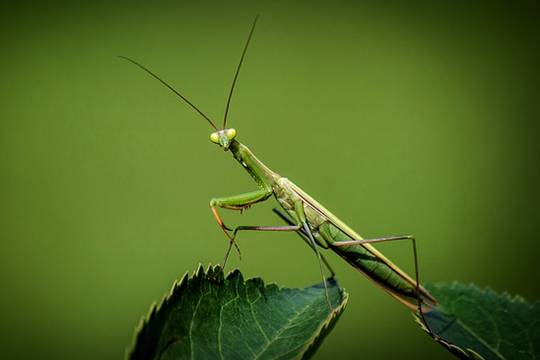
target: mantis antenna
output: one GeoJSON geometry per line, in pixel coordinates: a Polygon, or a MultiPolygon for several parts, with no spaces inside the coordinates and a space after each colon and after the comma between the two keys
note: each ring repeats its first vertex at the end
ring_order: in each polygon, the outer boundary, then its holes
{"type": "Polygon", "coordinates": [[[251,27],[251,29],[246,42],[238,65],[236,70],[230,90],[227,101],[224,116],[223,127],[225,130],[226,126],[228,113],[232,96],[236,83],[239,73],[241,67],[251,39],[259,17],[257,14],[251,27]]]}
{"type": "Polygon", "coordinates": [[[157,75],[147,68],[134,60],[124,56],[119,56],[119,57],[128,61],[134,64],[151,75],[152,76],[159,81],[184,101],[191,107],[198,112],[201,116],[205,118],[215,130],[218,130],[215,124],[211,121],[209,117],[207,116],[200,110],[189,100],[180,93],[157,75]]]}

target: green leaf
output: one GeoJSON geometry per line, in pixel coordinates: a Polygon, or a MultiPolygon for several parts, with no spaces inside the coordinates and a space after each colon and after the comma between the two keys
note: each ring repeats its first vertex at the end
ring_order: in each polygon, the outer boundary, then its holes
{"type": "MultiPolygon", "coordinates": [[[[456,356],[465,359],[538,359],[540,355],[540,303],[529,304],[522,298],[518,296],[513,297],[506,293],[499,294],[488,288],[482,290],[474,285],[466,285],[456,282],[451,284],[441,283],[426,286],[431,293],[436,297],[439,303],[438,307],[423,316],[432,332],[435,340],[444,346],[456,356]]],[[[426,327],[417,313],[416,318],[426,331],[426,327]]]]}
{"type": "Polygon", "coordinates": [[[136,333],[135,342],[129,354],[129,359],[280,359],[307,358],[314,352],[331,329],[346,306],[348,296],[335,281],[328,281],[329,296],[334,310],[329,309],[324,286],[320,284],[302,289],[280,288],[274,284],[266,285],[258,278],[245,281],[240,271],[234,270],[225,277],[218,266],[210,267],[206,271],[200,266],[191,278],[186,274],[181,281],[175,284],[171,292],[158,307],[154,305],[136,333]]]}

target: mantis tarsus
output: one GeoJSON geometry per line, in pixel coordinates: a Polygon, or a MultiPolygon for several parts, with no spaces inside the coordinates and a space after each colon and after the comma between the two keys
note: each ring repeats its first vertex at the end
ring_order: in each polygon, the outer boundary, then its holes
{"type": "Polygon", "coordinates": [[[253,154],[251,150],[236,139],[237,133],[235,129],[227,127],[227,120],[232,96],[244,58],[258,18],[256,17],[251,28],[232,82],[225,109],[222,128],[218,129],[214,122],[190,101],[171,86],[147,68],[130,58],[122,57],[141,68],[162,83],[208,121],[215,131],[210,136],[210,140],[221,147],[224,151],[230,151],[233,156],[258,184],[258,190],[228,197],[213,198],[210,202],[212,212],[217,222],[229,240],[229,244],[223,264],[223,268],[233,246],[240,252],[235,240],[240,231],[286,231],[298,233],[316,253],[319,262],[319,266],[325,285],[322,263],[326,266],[333,276],[334,272],[319,251],[319,247],[332,250],[363,274],[373,281],[392,296],[411,309],[418,310],[421,316],[437,304],[436,299],[419,284],[416,244],[413,236],[398,236],[370,239],[364,239],[342,221],[291,181],[271,170],[253,154]],[[225,225],[218,211],[219,208],[242,211],[257,203],[267,200],[273,195],[284,210],[274,210],[287,224],[279,226],[238,226],[233,229],[225,225]],[[375,243],[408,239],[412,242],[415,268],[415,281],[371,245],[375,243]]]}

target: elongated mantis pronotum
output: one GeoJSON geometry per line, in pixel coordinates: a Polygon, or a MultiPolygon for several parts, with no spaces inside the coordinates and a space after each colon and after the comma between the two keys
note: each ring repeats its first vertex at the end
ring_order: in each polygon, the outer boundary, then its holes
{"type": "Polygon", "coordinates": [[[210,136],[210,140],[221,147],[224,151],[230,151],[233,156],[258,184],[258,190],[228,197],[213,198],[210,202],[210,208],[218,224],[230,242],[223,263],[224,267],[233,246],[240,252],[236,242],[236,237],[240,231],[286,231],[298,233],[316,253],[319,263],[319,267],[324,280],[322,264],[324,264],[333,276],[334,272],[320,253],[318,248],[331,249],[355,268],[374,282],[396,299],[413,310],[418,310],[421,315],[436,305],[436,299],[425,289],[419,283],[416,243],[413,236],[397,236],[369,239],[364,239],[356,232],[291,181],[271,170],[253,154],[251,150],[236,139],[237,133],[235,129],[227,127],[227,120],[232,96],[245,55],[257,22],[255,18],[245,45],[232,82],[225,109],[222,128],[218,129],[214,122],[190,101],[170,85],[144,66],[129,58],[121,57],[136,65],[158,80],[208,121],[215,131],[210,136]],[[269,199],[273,194],[284,211],[274,210],[287,224],[279,226],[238,226],[233,229],[225,225],[219,213],[219,208],[242,211],[255,204],[269,199]],[[400,269],[375,248],[371,244],[398,240],[408,240],[412,242],[415,268],[415,281],[400,269]]]}

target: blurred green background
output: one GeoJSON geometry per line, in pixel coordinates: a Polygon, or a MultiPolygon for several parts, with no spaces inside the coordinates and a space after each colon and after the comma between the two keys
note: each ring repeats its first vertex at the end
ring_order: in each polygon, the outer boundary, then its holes
{"type": "MultiPolygon", "coordinates": [[[[229,85],[254,14],[262,14],[242,71],[230,115],[230,125],[238,128],[238,137],[275,171],[293,180],[366,237],[414,233],[418,239],[422,281],[463,281],[523,295],[530,300],[540,298],[538,253],[539,147],[538,134],[539,48],[538,8],[530,2],[436,2],[429,5],[407,2],[199,2],[66,2],[4,3],[0,12],[1,68],[0,105],[0,246],[0,358],[119,359],[131,342],[134,329],[151,304],[167,293],[175,279],[203,264],[221,262],[227,242],[209,212],[208,199],[253,190],[256,186],[236,162],[207,140],[212,128],[157,82],[116,55],[126,55],[145,63],[173,84],[214,118],[221,118],[229,85]]],[[[353,356],[369,359],[418,358],[446,359],[451,357],[418,329],[409,312],[338,258],[328,254],[342,285],[351,293],[348,309],[317,355],[318,359],[353,356]]],[[[320,281],[316,259],[296,235],[250,233],[239,238],[244,260],[232,259],[230,268],[238,266],[248,277],[258,276],[286,287],[305,286],[320,281]]],[[[224,215],[229,224],[276,224],[270,201],[241,215],[228,213],[224,215]]],[[[407,271],[413,271],[409,244],[386,244],[378,247],[407,271]]]]}

